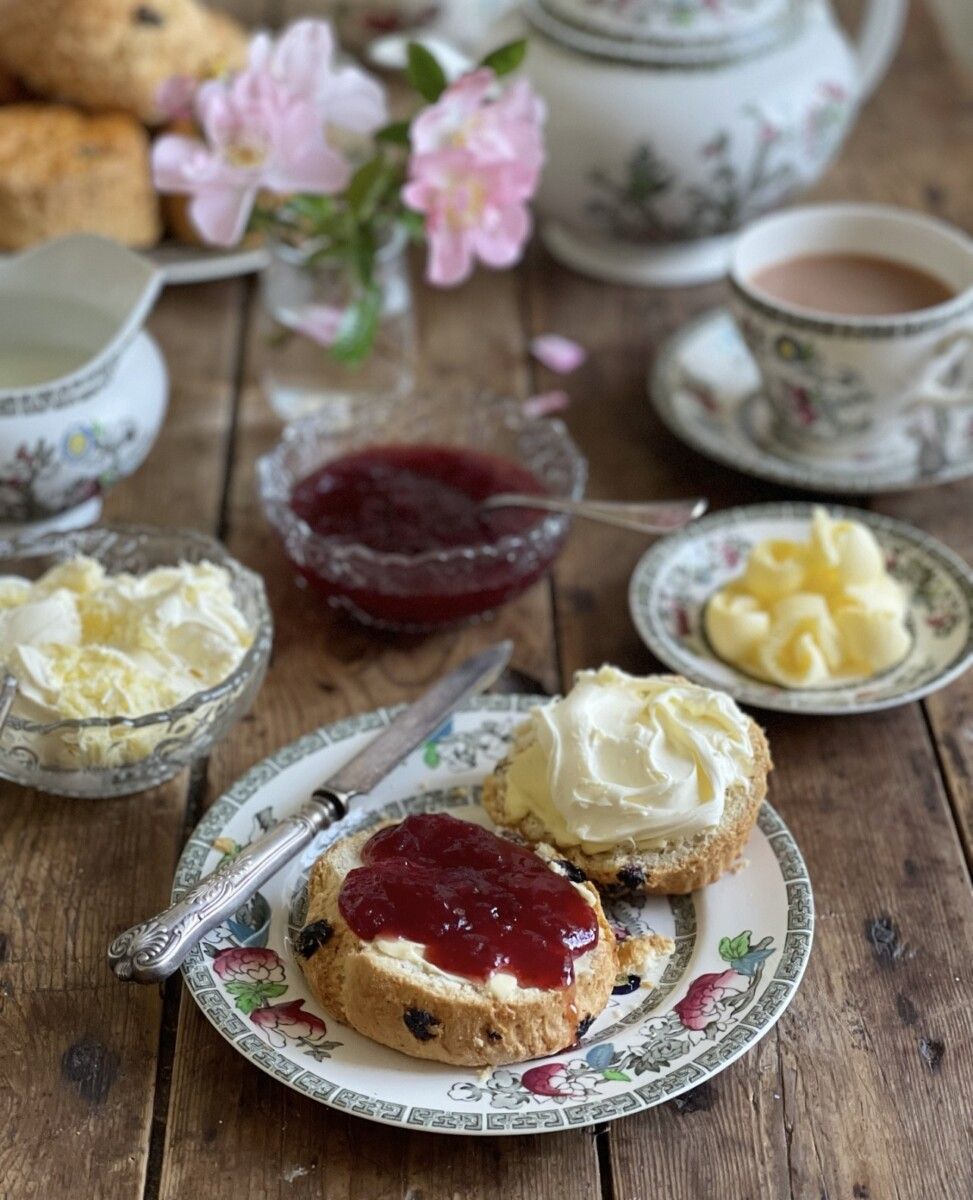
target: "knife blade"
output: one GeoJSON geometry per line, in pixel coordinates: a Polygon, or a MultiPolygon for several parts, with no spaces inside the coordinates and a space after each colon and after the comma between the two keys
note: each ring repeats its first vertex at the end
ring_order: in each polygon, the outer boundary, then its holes
{"type": "Polygon", "coordinates": [[[486,689],[494,683],[509,662],[513,647],[510,641],[502,641],[471,657],[436,683],[415,702],[399,713],[379,736],[354,756],[323,785],[325,790],[349,798],[367,793],[414,750],[441,727],[445,721],[467,698],[486,689]]]}
{"type": "Polygon", "coordinates": [[[348,803],[355,796],[365,794],[438,729],[463,701],[491,685],[506,666],[514,647],[505,640],[471,657],[432,686],[419,700],[396,715],[385,729],[313,792],[311,798],[233,858],[202,880],[164,912],[123,932],[110,943],[108,961],[120,980],[157,984],[175,971],[203,936],[230,916],[277,871],[310,844],[318,834],[346,815],[348,803]]]}

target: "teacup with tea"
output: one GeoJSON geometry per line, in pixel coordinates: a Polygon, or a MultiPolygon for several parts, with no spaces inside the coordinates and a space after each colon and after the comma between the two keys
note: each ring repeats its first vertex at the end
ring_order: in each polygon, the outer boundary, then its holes
{"type": "Polygon", "coordinates": [[[730,276],[735,316],[763,377],[765,393],[774,413],[774,438],[791,451],[810,454],[870,450],[883,441],[905,412],[921,404],[973,403],[973,241],[947,224],[908,211],[874,205],[836,204],[796,209],[759,220],[741,235],[734,250],[730,276]]]}

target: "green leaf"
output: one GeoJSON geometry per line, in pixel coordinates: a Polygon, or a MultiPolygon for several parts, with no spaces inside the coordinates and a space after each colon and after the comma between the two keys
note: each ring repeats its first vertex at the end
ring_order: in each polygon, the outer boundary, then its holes
{"type": "Polygon", "coordinates": [[[431,103],[435,102],[446,88],[447,80],[443,69],[429,50],[419,42],[409,42],[408,50],[407,79],[424,99],[431,103]]]}
{"type": "Polygon", "coordinates": [[[732,939],[724,937],[720,940],[718,948],[721,958],[729,962],[740,959],[749,952],[750,946],[751,931],[747,930],[732,939]]]}
{"type": "Polygon", "coordinates": [[[621,1071],[613,1069],[607,1069],[602,1072],[603,1078],[607,1080],[616,1081],[621,1081],[626,1082],[630,1081],[630,1076],[621,1071]]]}
{"type": "Polygon", "coordinates": [[[527,51],[527,39],[521,39],[506,44],[486,55],[482,61],[481,66],[492,69],[498,77],[509,74],[518,68],[525,58],[527,51]]]}
{"type": "Polygon", "coordinates": [[[376,157],[363,164],[353,175],[349,183],[346,193],[347,202],[352,212],[359,216],[363,215],[371,208],[384,189],[389,173],[384,160],[380,157],[376,157]]]}
{"type": "Polygon", "coordinates": [[[258,987],[253,983],[242,981],[231,981],[226,986],[226,990],[234,997],[236,1007],[247,1016],[262,1005],[262,999],[258,987]]]}
{"type": "Polygon", "coordinates": [[[391,123],[379,130],[375,136],[379,141],[397,145],[408,146],[410,141],[410,122],[402,120],[391,123]]]}
{"type": "Polygon", "coordinates": [[[400,215],[399,219],[410,240],[419,244],[425,240],[425,218],[423,214],[404,207],[400,215]]]}
{"type": "Polygon", "coordinates": [[[332,357],[349,365],[358,364],[366,358],[372,346],[377,328],[381,304],[381,291],[375,284],[371,284],[365,290],[359,299],[349,307],[342,322],[338,336],[331,348],[332,357]]]}
{"type": "Polygon", "coordinates": [[[284,994],[287,990],[287,984],[263,981],[257,982],[242,980],[234,980],[226,984],[226,989],[235,999],[236,1007],[247,1016],[264,1005],[265,1001],[284,994]]]}
{"type": "Polygon", "coordinates": [[[367,288],[372,285],[376,249],[373,229],[368,224],[354,227],[348,247],[348,256],[357,281],[362,286],[367,288]]]}
{"type": "Polygon", "coordinates": [[[333,210],[333,203],[330,197],[324,196],[304,194],[297,194],[290,197],[285,206],[296,215],[316,224],[328,218],[333,210]]]}

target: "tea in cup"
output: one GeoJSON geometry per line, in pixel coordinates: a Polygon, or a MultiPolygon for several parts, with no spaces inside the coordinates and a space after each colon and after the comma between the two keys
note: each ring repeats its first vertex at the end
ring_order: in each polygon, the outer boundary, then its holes
{"type": "Polygon", "coordinates": [[[836,204],[796,209],[762,219],[743,232],[733,251],[730,279],[734,314],[763,379],[764,392],[773,411],[775,439],[787,450],[807,454],[866,451],[880,445],[904,413],[920,405],[973,404],[973,241],[949,225],[909,211],[874,205],[836,204]]]}

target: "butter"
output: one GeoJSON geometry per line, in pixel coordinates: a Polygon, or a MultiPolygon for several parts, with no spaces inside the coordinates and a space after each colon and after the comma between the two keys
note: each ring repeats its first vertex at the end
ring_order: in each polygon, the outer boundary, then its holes
{"type": "Polygon", "coordinates": [[[533,709],[520,731],[506,776],[505,808],[514,822],[532,814],[539,818],[559,846],[580,845],[586,854],[612,851],[621,846],[654,848],[720,824],[727,792],[747,777],[754,761],[748,721],[730,697],[695,684],[666,677],[634,677],[607,665],[599,670],[579,673],[569,694],[558,702],[533,709]]]}
{"type": "MultiPolygon", "coordinates": [[[[474,987],[478,986],[475,981],[440,968],[425,957],[425,946],[405,938],[395,937],[379,937],[365,944],[365,952],[382,956],[408,963],[430,976],[449,981],[453,984],[474,987]]],[[[503,1002],[512,1000],[519,995],[536,991],[536,989],[522,987],[515,976],[510,972],[494,971],[484,983],[484,989],[494,998],[503,1002]]],[[[577,960],[577,970],[587,969],[590,952],[577,960]],[[587,964],[583,969],[581,964],[587,964]]]]}
{"type": "MultiPolygon", "coordinates": [[[[54,567],[34,583],[17,577],[0,578],[0,659],[19,682],[13,714],[43,724],[72,719],[142,716],[172,707],[225,679],[241,661],[254,636],[234,599],[226,570],[209,562],[158,568],[138,577],[130,574],[108,575],[97,560],[81,556],[54,567]]],[[[96,765],[108,757],[130,761],[151,751],[152,732],[121,729],[84,731],[63,740],[58,757],[61,765],[96,765]],[[119,754],[119,742],[127,742],[130,753],[119,754]]]]}
{"type": "Polygon", "coordinates": [[[869,529],[857,520],[832,519],[822,507],[814,510],[808,541],[766,540],[753,547],[742,575],[712,596],[704,613],[704,627],[711,645],[719,657],[755,677],[789,688],[822,687],[872,676],[899,663],[911,648],[905,592],[887,572],[880,546],[869,529]]]}

